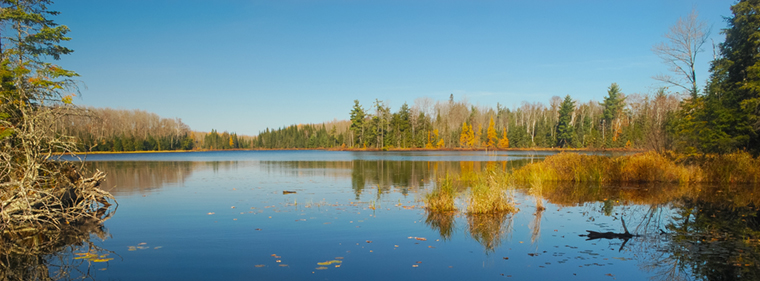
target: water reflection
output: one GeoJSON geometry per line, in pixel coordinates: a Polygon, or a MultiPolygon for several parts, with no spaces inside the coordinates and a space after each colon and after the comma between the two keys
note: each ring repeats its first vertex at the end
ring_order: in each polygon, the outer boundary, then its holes
{"type": "Polygon", "coordinates": [[[455,212],[432,212],[428,211],[426,214],[425,224],[434,230],[438,232],[442,240],[446,241],[451,239],[455,229],[455,212]]]}
{"type": "MultiPolygon", "coordinates": [[[[632,238],[639,244],[631,249],[638,256],[641,268],[661,280],[686,280],[695,277],[706,280],[757,280],[760,276],[760,211],[758,205],[757,186],[721,185],[708,186],[658,185],[615,187],[581,184],[555,184],[544,186],[543,194],[549,202],[561,206],[580,206],[588,204],[599,206],[597,214],[607,216],[618,216],[624,224],[623,218],[634,219],[635,231],[641,236],[632,238]],[[643,214],[639,214],[626,207],[635,205],[648,207],[643,214]]],[[[619,248],[623,250],[628,239],[619,248]]]]}
{"type": "MultiPolygon", "coordinates": [[[[529,231],[531,241],[537,248],[541,240],[553,239],[545,232],[542,238],[542,222],[546,231],[557,229],[554,208],[575,208],[584,210],[583,218],[588,220],[589,230],[604,231],[592,222],[599,217],[612,218],[618,230],[624,218],[632,234],[641,235],[630,239],[630,243],[619,240],[610,241],[616,251],[633,253],[641,269],[662,280],[697,279],[713,280],[734,279],[760,279],[760,223],[758,209],[760,205],[760,191],[757,186],[708,186],[665,184],[636,185],[630,184],[614,186],[598,184],[545,182],[538,186],[519,186],[518,191],[528,200],[535,200],[535,208],[522,208],[530,215],[522,228],[529,231]]],[[[271,175],[282,175],[290,177],[322,177],[346,181],[345,189],[358,199],[371,193],[379,204],[383,196],[396,191],[405,195],[431,189],[437,179],[447,174],[460,175],[489,168],[507,170],[523,165],[531,159],[512,161],[392,161],[380,159],[355,159],[348,161],[294,161],[134,162],[94,162],[91,167],[109,172],[106,187],[118,195],[141,193],[170,185],[183,185],[192,174],[203,170],[222,171],[245,167],[271,175]]],[[[480,243],[486,253],[493,253],[510,240],[516,215],[504,214],[467,214],[426,212],[424,216],[425,225],[440,235],[441,240],[455,240],[458,234],[468,236],[480,243]]],[[[15,252],[3,248],[3,273],[7,276],[32,276],[24,272],[43,271],[49,274],[51,265],[78,268],[82,265],[64,265],[60,257],[71,256],[74,251],[87,251],[92,244],[83,235],[44,251],[38,251],[38,256],[13,256],[15,252]],[[30,262],[30,266],[20,267],[21,262],[30,262]]]]}
{"type": "Polygon", "coordinates": [[[495,213],[475,214],[468,214],[466,215],[468,226],[468,230],[472,238],[481,244],[484,248],[486,253],[492,252],[501,245],[502,241],[507,238],[508,234],[512,231],[512,215],[505,212],[499,212],[495,213]]]}
{"type": "Polygon", "coordinates": [[[106,178],[103,189],[117,195],[141,194],[151,190],[159,189],[168,184],[177,184],[182,185],[185,181],[194,171],[202,166],[206,166],[204,162],[170,162],[120,161],[118,162],[89,162],[89,168],[93,170],[97,169],[106,172],[106,178]]]}
{"type": "Polygon", "coordinates": [[[114,253],[99,247],[91,240],[95,238],[103,240],[111,237],[103,225],[103,220],[89,218],[83,221],[63,226],[59,229],[49,229],[42,231],[31,229],[14,233],[3,233],[0,248],[0,280],[59,280],[82,279],[94,279],[97,271],[106,269],[108,265],[107,261],[118,256],[114,253]]]}

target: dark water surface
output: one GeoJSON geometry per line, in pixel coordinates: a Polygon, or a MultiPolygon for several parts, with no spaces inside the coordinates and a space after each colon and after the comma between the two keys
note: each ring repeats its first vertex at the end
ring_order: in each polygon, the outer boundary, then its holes
{"type": "Polygon", "coordinates": [[[481,169],[490,165],[507,169],[542,160],[548,152],[414,152],[240,151],[103,155],[88,155],[91,168],[109,172],[103,188],[115,195],[120,205],[99,236],[92,234],[86,243],[75,244],[49,261],[50,276],[89,277],[98,280],[638,280],[719,279],[758,278],[757,212],[754,187],[731,187],[727,190],[704,187],[726,205],[685,196],[684,186],[605,186],[562,184],[549,185],[541,194],[517,187],[514,193],[520,212],[510,215],[427,214],[420,199],[435,185],[435,179],[469,169],[481,169]],[[587,240],[586,231],[623,233],[623,219],[629,231],[638,237],[587,240]],[[108,261],[77,258],[94,248],[108,261]]]}

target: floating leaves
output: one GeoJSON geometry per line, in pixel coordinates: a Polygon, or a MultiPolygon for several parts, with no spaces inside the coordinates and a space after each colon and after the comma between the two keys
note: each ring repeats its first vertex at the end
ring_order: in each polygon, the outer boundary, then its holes
{"type": "MultiPolygon", "coordinates": [[[[140,243],[136,246],[128,246],[128,251],[133,251],[149,249],[152,247],[147,246],[147,243],[145,242],[141,242],[143,243],[140,243]]],[[[157,246],[152,248],[154,249],[155,250],[162,248],[162,246],[157,246]]]]}
{"type": "Polygon", "coordinates": [[[83,253],[74,253],[74,255],[77,256],[73,258],[76,260],[81,259],[85,259],[91,262],[107,262],[111,260],[113,260],[113,258],[108,258],[108,254],[99,255],[95,252],[85,252],[83,253]]]}
{"type": "Polygon", "coordinates": [[[343,262],[339,260],[329,260],[331,261],[319,262],[316,264],[324,266],[326,265],[339,264],[343,262]]]}

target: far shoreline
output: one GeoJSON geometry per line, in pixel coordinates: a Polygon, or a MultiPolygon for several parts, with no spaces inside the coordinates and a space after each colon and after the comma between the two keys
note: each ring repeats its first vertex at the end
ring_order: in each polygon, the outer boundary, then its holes
{"type": "Polygon", "coordinates": [[[383,149],[371,148],[287,148],[265,149],[257,148],[255,149],[212,149],[190,150],[161,150],[157,151],[153,150],[141,151],[97,151],[69,153],[56,153],[60,155],[68,154],[83,155],[116,154],[138,154],[161,153],[205,152],[240,151],[306,151],[310,150],[333,151],[368,152],[383,152],[426,151],[480,151],[484,152],[493,151],[531,151],[554,152],[645,152],[650,150],[644,149],[616,148],[510,148],[502,149],[480,148],[387,148],[383,149]]]}

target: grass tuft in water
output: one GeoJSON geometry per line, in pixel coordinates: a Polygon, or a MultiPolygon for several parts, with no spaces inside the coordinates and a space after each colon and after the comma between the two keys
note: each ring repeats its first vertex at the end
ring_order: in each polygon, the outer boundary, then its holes
{"type": "Polygon", "coordinates": [[[467,200],[468,203],[467,212],[471,214],[500,213],[504,212],[508,213],[515,212],[518,210],[515,206],[513,197],[508,192],[508,181],[509,177],[507,173],[500,170],[488,169],[481,173],[474,173],[469,194],[467,200]]]}
{"type": "Polygon", "coordinates": [[[427,210],[435,212],[447,212],[456,211],[455,201],[456,193],[453,179],[447,174],[446,178],[438,180],[435,188],[425,196],[424,200],[427,210]]]}

